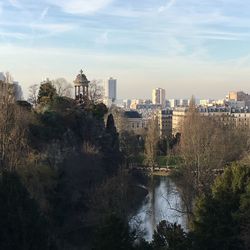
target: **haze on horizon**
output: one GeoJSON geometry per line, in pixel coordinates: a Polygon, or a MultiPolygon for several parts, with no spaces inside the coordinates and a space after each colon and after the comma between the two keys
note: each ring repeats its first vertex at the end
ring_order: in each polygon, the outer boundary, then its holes
{"type": "Polygon", "coordinates": [[[29,0],[0,0],[0,71],[10,71],[16,80],[20,82],[26,94],[29,85],[40,82],[47,77],[52,79],[62,77],[71,82],[82,67],[89,79],[102,79],[112,76],[118,79],[118,98],[150,98],[152,88],[159,87],[165,88],[167,97],[190,97],[193,93],[196,97],[205,98],[222,98],[231,90],[243,90],[250,93],[250,28],[250,2],[243,0],[167,0],[125,0],[43,0],[39,1],[29,0]]]}

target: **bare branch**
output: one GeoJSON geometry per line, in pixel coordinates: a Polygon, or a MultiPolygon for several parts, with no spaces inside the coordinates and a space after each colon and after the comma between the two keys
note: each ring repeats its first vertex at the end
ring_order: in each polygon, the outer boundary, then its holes
{"type": "Polygon", "coordinates": [[[90,82],[89,87],[89,98],[92,102],[97,103],[101,103],[103,100],[103,91],[104,93],[103,87],[99,84],[101,84],[101,81],[99,80],[94,80],[90,82]]]}
{"type": "Polygon", "coordinates": [[[52,83],[56,89],[57,91],[58,96],[63,96],[71,98],[72,96],[72,92],[73,88],[72,84],[68,83],[66,79],[62,78],[59,78],[54,80],[53,79],[52,83]]]}

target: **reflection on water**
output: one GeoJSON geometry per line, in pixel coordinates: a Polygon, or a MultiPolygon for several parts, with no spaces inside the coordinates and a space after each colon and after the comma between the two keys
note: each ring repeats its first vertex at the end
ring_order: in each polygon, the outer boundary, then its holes
{"type": "Polygon", "coordinates": [[[175,184],[169,177],[155,176],[150,180],[148,189],[149,193],[145,199],[141,207],[137,211],[131,220],[130,223],[132,227],[139,227],[140,230],[144,231],[145,235],[144,238],[151,241],[153,232],[157,224],[162,220],[166,220],[169,222],[173,223],[175,222],[182,225],[185,230],[186,226],[186,219],[184,215],[177,211],[181,210],[181,200],[175,184]]]}

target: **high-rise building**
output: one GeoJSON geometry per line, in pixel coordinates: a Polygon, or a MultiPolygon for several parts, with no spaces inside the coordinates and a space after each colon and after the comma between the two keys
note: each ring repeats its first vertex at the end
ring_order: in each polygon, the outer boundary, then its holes
{"type": "Polygon", "coordinates": [[[123,106],[125,109],[129,109],[131,104],[131,100],[129,99],[124,99],[123,102],[123,106]]]}
{"type": "Polygon", "coordinates": [[[165,107],[166,102],[165,95],[165,89],[159,88],[155,88],[157,89],[153,89],[152,94],[152,103],[155,104],[159,104],[163,106],[161,107],[165,107]]]}
{"type": "Polygon", "coordinates": [[[111,77],[110,78],[106,80],[104,85],[106,86],[104,86],[105,92],[105,99],[110,100],[111,100],[112,103],[116,101],[117,97],[117,80],[111,77]]]}
{"type": "Polygon", "coordinates": [[[180,100],[178,99],[169,99],[170,107],[173,108],[180,106],[180,100]]]}

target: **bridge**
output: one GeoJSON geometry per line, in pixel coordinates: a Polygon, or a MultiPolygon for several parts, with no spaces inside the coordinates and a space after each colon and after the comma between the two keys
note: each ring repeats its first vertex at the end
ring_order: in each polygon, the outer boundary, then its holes
{"type": "Polygon", "coordinates": [[[150,167],[143,165],[134,164],[130,164],[129,167],[130,170],[135,170],[144,172],[148,174],[149,175],[155,175],[166,176],[171,175],[169,174],[173,171],[172,170],[169,166],[163,167],[150,167]]]}

